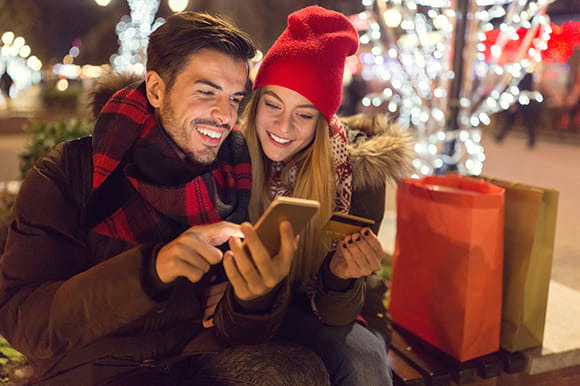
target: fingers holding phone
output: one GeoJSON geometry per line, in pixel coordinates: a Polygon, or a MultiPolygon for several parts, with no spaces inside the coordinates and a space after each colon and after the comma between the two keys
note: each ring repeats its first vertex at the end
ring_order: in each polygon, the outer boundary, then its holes
{"type": "Polygon", "coordinates": [[[222,261],[223,254],[216,246],[221,245],[231,237],[239,237],[243,235],[239,225],[223,221],[213,224],[191,227],[176,238],[162,247],[159,251],[156,258],[155,267],[160,280],[165,283],[171,283],[178,277],[182,276],[194,283],[199,281],[209,270],[211,266],[222,261]]]}
{"type": "Polygon", "coordinates": [[[377,271],[381,268],[381,261],[384,254],[382,246],[376,235],[369,229],[369,228],[365,228],[360,231],[346,236],[338,242],[335,253],[331,259],[329,267],[332,273],[338,277],[345,279],[362,277],[367,276],[377,271]]]}
{"type": "Polygon", "coordinates": [[[291,225],[288,221],[283,221],[278,224],[280,237],[280,247],[278,253],[273,257],[256,232],[249,223],[242,224],[242,230],[245,236],[244,244],[237,238],[230,239],[230,250],[224,256],[224,268],[237,297],[243,300],[250,300],[265,295],[275,287],[288,275],[298,244],[297,239],[291,225]]]}

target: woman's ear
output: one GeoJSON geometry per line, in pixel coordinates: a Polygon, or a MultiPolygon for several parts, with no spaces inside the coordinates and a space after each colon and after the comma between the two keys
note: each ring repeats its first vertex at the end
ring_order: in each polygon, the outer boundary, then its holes
{"type": "Polygon", "coordinates": [[[149,102],[154,108],[158,108],[163,105],[163,101],[166,95],[165,91],[165,83],[158,73],[155,71],[149,71],[146,75],[145,82],[146,80],[146,92],[147,98],[149,102]]]}

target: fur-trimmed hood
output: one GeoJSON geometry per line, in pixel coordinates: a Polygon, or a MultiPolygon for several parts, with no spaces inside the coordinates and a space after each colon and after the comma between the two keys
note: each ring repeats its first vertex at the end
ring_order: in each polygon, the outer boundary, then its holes
{"type": "Polygon", "coordinates": [[[358,114],[353,116],[340,118],[346,126],[349,142],[348,148],[353,168],[353,190],[367,189],[376,187],[387,182],[395,183],[413,173],[412,161],[415,154],[413,149],[414,139],[409,132],[402,129],[394,123],[390,122],[385,114],[372,115],[358,114]]]}
{"type": "Polygon", "coordinates": [[[135,85],[145,80],[143,76],[131,73],[110,73],[100,77],[90,94],[89,103],[90,110],[95,120],[106,103],[113,95],[116,92],[131,85],[135,85]]]}

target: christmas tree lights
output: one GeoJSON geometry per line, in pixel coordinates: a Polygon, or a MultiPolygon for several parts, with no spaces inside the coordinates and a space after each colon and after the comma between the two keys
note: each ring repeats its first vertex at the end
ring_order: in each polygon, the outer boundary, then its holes
{"type": "Polygon", "coordinates": [[[146,52],[149,34],[165,21],[161,18],[154,19],[160,4],[160,0],[128,0],[128,4],[130,8],[130,15],[124,15],[117,25],[116,30],[120,46],[117,54],[112,55],[110,60],[113,67],[116,72],[131,72],[139,74],[145,74],[146,52]]]}
{"type": "MultiPolygon", "coordinates": [[[[1,36],[0,41],[0,75],[7,71],[10,76],[15,81],[10,90],[10,96],[14,97],[21,91],[33,84],[41,81],[42,73],[41,75],[42,63],[38,57],[32,54],[31,49],[23,37],[17,36],[11,31],[0,32],[1,36]]],[[[0,101],[4,96],[0,95],[0,101]]]]}
{"type": "Polygon", "coordinates": [[[485,158],[484,150],[481,144],[481,126],[491,124],[491,115],[509,107],[519,99],[542,98],[539,94],[526,94],[519,91],[518,84],[525,74],[533,70],[536,64],[542,60],[542,52],[546,50],[552,29],[545,11],[552,0],[363,0],[364,11],[357,16],[369,26],[361,35],[360,40],[364,52],[361,56],[363,78],[378,88],[363,98],[362,105],[384,108],[394,116],[402,126],[413,132],[416,137],[416,177],[453,170],[463,174],[480,174],[485,158]],[[510,51],[505,47],[518,47],[510,51]]]}

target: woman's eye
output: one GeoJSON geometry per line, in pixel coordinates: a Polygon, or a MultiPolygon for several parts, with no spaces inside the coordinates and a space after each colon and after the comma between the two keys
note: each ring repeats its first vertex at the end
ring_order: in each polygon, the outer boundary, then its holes
{"type": "Polygon", "coordinates": [[[278,110],[282,109],[277,105],[273,103],[269,102],[266,101],[265,104],[267,107],[278,110]]]}
{"type": "Polygon", "coordinates": [[[298,116],[304,119],[310,120],[314,118],[313,115],[307,114],[302,114],[304,113],[300,114],[299,112],[298,116]]]}

